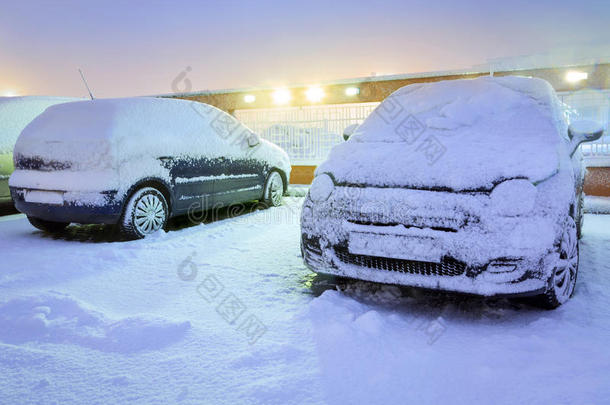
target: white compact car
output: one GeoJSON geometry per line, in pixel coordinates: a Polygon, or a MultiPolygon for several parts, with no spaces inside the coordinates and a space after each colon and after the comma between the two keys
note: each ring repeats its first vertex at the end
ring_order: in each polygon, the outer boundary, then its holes
{"type": "Polygon", "coordinates": [[[358,127],[348,141],[335,147],[326,162],[319,166],[302,211],[302,254],[305,262],[313,271],[356,279],[485,295],[538,295],[545,306],[553,308],[565,302],[573,294],[578,268],[578,239],[582,222],[582,185],[584,171],[578,146],[583,142],[598,139],[604,132],[598,124],[581,121],[568,128],[561,105],[552,87],[544,80],[519,77],[482,78],[409,85],[394,92],[358,127]]]}

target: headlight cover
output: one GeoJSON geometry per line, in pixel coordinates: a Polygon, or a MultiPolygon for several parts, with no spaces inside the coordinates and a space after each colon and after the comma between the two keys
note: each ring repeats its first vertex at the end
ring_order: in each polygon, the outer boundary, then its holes
{"type": "Polygon", "coordinates": [[[515,216],[528,214],[534,207],[536,201],[537,191],[536,187],[529,181],[524,179],[506,180],[498,185],[492,190],[491,197],[491,206],[494,212],[503,216],[515,216]]]}
{"type": "Polygon", "coordinates": [[[334,183],[332,179],[328,174],[322,174],[314,178],[312,185],[309,191],[309,195],[312,201],[317,202],[322,202],[327,201],[334,189],[334,183]]]}

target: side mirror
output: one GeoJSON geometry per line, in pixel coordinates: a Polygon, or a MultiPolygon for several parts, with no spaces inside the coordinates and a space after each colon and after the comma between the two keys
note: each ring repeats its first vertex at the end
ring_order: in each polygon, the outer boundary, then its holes
{"type": "Polygon", "coordinates": [[[591,142],[599,139],[603,135],[604,129],[600,123],[588,120],[579,120],[571,124],[568,129],[568,134],[571,141],[571,154],[572,156],[580,144],[584,142],[591,142]]]}
{"type": "Polygon", "coordinates": [[[359,124],[351,124],[344,129],[343,133],[343,137],[345,141],[347,141],[355,131],[358,128],[359,124]]]}
{"type": "Polygon", "coordinates": [[[247,136],[247,142],[249,147],[254,147],[260,144],[260,137],[256,134],[252,132],[247,136]]]}

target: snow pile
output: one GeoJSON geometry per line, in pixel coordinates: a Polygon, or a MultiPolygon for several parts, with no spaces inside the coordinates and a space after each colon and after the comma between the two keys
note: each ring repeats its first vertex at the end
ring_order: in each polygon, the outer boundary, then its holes
{"type": "Polygon", "coordinates": [[[51,294],[38,297],[27,297],[14,299],[0,305],[0,341],[12,344],[21,344],[27,342],[72,344],[109,352],[130,353],[145,350],[154,350],[163,348],[180,340],[190,328],[189,322],[169,322],[162,319],[150,319],[134,317],[117,320],[107,319],[104,315],[85,306],[67,295],[59,294],[51,294]]]}
{"type": "Polygon", "coordinates": [[[602,214],[610,214],[610,197],[594,196],[585,196],[585,212],[589,213],[602,214]]]}
{"type": "Polygon", "coordinates": [[[328,160],[317,169],[317,173],[329,172],[340,182],[387,186],[442,187],[458,190],[490,188],[497,182],[509,178],[526,178],[534,182],[544,179],[557,170],[561,135],[566,137],[567,129],[557,97],[551,86],[545,80],[519,77],[482,77],[470,80],[455,80],[405,86],[385,99],[356,131],[351,138],[333,149],[328,160]]]}
{"type": "Polygon", "coordinates": [[[305,197],[309,191],[310,185],[293,184],[289,184],[288,187],[286,194],[287,196],[296,197],[305,197]]]}
{"type": "Polygon", "coordinates": [[[36,117],[52,105],[80,100],[76,98],[32,96],[26,96],[24,97],[0,97],[0,154],[12,152],[14,146],[21,131],[36,117]]]}

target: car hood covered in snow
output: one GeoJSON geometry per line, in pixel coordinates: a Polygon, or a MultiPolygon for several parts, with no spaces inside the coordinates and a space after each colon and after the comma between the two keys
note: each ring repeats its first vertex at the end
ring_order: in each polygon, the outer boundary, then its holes
{"type": "Polygon", "coordinates": [[[552,87],[545,80],[520,77],[483,77],[475,79],[408,85],[391,94],[363,123],[349,140],[333,149],[328,160],[317,169],[317,174],[330,173],[337,183],[359,184],[386,187],[439,188],[457,191],[489,189],[504,179],[524,178],[534,182],[543,180],[557,171],[559,162],[558,153],[562,143],[561,137],[568,132],[559,101],[552,87]]]}

